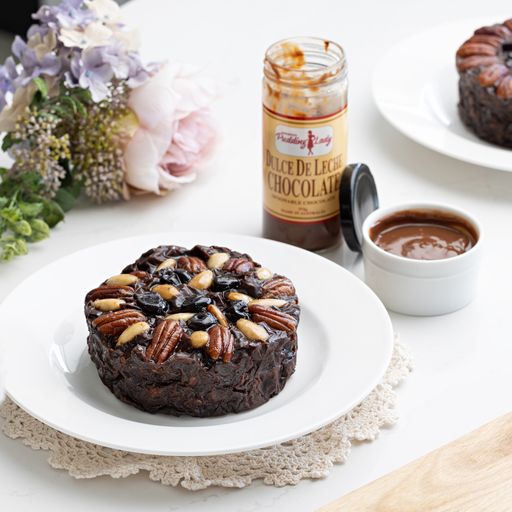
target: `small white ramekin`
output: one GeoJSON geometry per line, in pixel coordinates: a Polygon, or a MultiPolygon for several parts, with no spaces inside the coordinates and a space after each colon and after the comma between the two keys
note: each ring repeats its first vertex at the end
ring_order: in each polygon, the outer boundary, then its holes
{"type": "Polygon", "coordinates": [[[418,202],[377,209],[367,217],[363,225],[363,239],[362,248],[366,283],[372,288],[388,309],[402,314],[422,316],[431,316],[445,314],[458,310],[471,302],[476,295],[480,263],[482,256],[482,232],[480,224],[472,215],[458,208],[436,203],[422,203],[418,202]],[[376,245],[370,238],[370,230],[379,220],[398,212],[412,210],[434,210],[461,217],[473,226],[478,238],[475,246],[465,253],[454,257],[440,260],[415,260],[388,253],[376,245]]]}

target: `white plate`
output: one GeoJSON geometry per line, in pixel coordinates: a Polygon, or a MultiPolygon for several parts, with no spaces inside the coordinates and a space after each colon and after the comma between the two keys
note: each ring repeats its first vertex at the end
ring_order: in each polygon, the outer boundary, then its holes
{"type": "Polygon", "coordinates": [[[205,455],[242,451],[286,441],[319,428],[353,408],[379,383],[390,361],[393,339],[391,322],[383,305],[364,283],[336,264],[319,256],[294,247],[267,240],[236,235],[196,233],[163,233],[118,240],[77,252],[48,265],[25,280],[0,306],[0,319],[7,362],[6,389],[9,396],[29,413],[47,424],[69,435],[105,446],[136,452],[164,455],[205,455]],[[249,254],[275,271],[289,276],[295,283],[302,305],[297,369],[281,393],[259,408],[244,413],[205,419],[147,414],[117,400],[101,382],[86,350],[87,331],[82,309],[85,293],[138,257],[142,252],[157,245],[169,243],[191,247],[197,243],[224,245],[249,254]]]}
{"type": "Polygon", "coordinates": [[[401,42],[384,55],[375,70],[373,80],[373,93],[376,104],[384,117],[397,129],[411,139],[431,149],[460,160],[505,171],[512,171],[512,151],[491,144],[479,139],[463,125],[457,113],[458,93],[458,76],[455,66],[455,54],[459,46],[473,34],[474,30],[482,26],[503,21],[507,17],[497,17],[474,19],[441,25],[411,37],[401,42]]]}

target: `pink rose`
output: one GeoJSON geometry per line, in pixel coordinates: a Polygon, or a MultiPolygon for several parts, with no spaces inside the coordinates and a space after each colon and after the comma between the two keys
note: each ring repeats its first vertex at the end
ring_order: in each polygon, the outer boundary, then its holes
{"type": "Polygon", "coordinates": [[[211,153],[216,137],[216,133],[209,107],[217,95],[216,87],[209,81],[201,76],[196,69],[183,66],[166,64],[149,80],[131,92],[128,105],[138,118],[138,126],[125,151],[126,182],[134,188],[159,194],[163,190],[169,190],[193,181],[196,177],[193,171],[199,167],[211,153]]]}

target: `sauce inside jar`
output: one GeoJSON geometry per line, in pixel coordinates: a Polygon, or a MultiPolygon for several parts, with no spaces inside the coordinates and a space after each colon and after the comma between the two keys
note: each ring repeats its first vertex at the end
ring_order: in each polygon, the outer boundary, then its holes
{"type": "Polygon", "coordinates": [[[347,65],[342,47],[333,42],[317,38],[300,37],[277,42],[267,50],[264,63],[263,105],[263,237],[295,245],[313,251],[326,249],[340,242],[340,214],[339,187],[342,173],[347,164],[347,65]]]}
{"type": "Polygon", "coordinates": [[[435,210],[410,210],[395,213],[378,221],[370,230],[369,234],[372,241],[382,249],[392,254],[410,259],[423,260],[437,260],[451,258],[469,251],[477,242],[478,238],[475,228],[466,220],[458,216],[435,210]]]}

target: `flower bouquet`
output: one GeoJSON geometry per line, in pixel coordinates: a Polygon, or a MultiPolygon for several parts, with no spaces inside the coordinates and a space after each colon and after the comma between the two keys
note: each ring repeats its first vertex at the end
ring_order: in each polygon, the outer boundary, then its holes
{"type": "Polygon", "coordinates": [[[5,133],[2,148],[14,160],[10,169],[0,168],[0,260],[7,260],[27,252],[27,242],[36,242],[47,237],[51,228],[58,224],[82,193],[96,203],[130,198],[132,192],[160,193],[194,181],[194,172],[209,154],[215,139],[215,132],[209,107],[216,94],[213,85],[193,68],[170,63],[144,64],[139,56],[136,32],[123,23],[119,6],[112,0],[63,0],[59,6],[43,6],[33,17],[38,22],[29,29],[26,42],[18,36],[13,42],[12,54],[0,68],[0,131],[5,133]]]}

